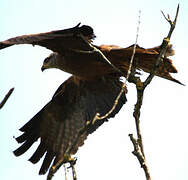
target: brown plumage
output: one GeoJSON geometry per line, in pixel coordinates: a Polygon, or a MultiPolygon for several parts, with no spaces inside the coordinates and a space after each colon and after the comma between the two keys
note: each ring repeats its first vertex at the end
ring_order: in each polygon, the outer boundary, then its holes
{"type": "MultiPolygon", "coordinates": [[[[58,161],[62,160],[66,162],[65,156],[73,154],[77,152],[79,146],[83,144],[88,135],[95,131],[101,125],[110,118],[115,116],[126,102],[125,92],[121,97],[114,111],[106,118],[102,120],[96,121],[92,124],[93,119],[96,114],[105,115],[112,107],[117,96],[121,89],[122,83],[119,79],[122,74],[120,74],[107,64],[99,52],[94,49],[94,47],[101,51],[107,57],[110,62],[118,68],[126,75],[133,50],[133,46],[126,48],[122,48],[117,46],[107,45],[96,46],[91,44],[94,37],[93,29],[89,26],[80,26],[78,25],[73,28],[31,35],[20,36],[0,42],[0,49],[2,49],[17,44],[29,44],[42,46],[54,51],[51,55],[45,59],[42,67],[42,71],[49,68],[57,68],[70,73],[73,75],[60,86],[50,102],[19,130],[24,133],[16,139],[18,143],[23,143],[19,148],[14,151],[14,155],[18,156],[26,152],[36,140],[40,139],[40,144],[37,149],[29,160],[34,164],[38,162],[41,157],[45,156],[39,174],[45,174],[48,170],[51,163],[55,165],[58,161]],[[80,133],[85,127],[87,129],[81,136],[80,133]]],[[[146,72],[151,72],[159,53],[160,47],[156,47],[147,49],[137,46],[134,61],[134,65],[137,69],[141,69],[146,72]]],[[[178,73],[168,56],[174,53],[170,45],[156,74],[157,76],[182,84],[172,77],[169,73],[178,73]]]]}
{"type": "Polygon", "coordinates": [[[87,123],[92,121],[96,113],[97,112],[104,116],[108,112],[113,105],[115,99],[121,89],[122,83],[118,78],[110,77],[105,77],[98,79],[90,81],[81,80],[76,78],[77,77],[72,76],[59,87],[51,101],[37,114],[26,124],[19,130],[24,133],[16,139],[18,143],[23,143],[18,149],[14,151],[14,155],[18,156],[22,154],[41,136],[41,141],[39,146],[33,155],[29,160],[33,163],[37,163],[44,154],[46,153],[42,166],[40,170],[39,174],[45,174],[54,158],[54,166],[59,160],[63,160],[65,153],[75,154],[79,146],[82,145],[88,134],[92,133],[110,117],[114,117],[116,113],[118,113],[121,108],[126,101],[125,93],[122,95],[118,104],[113,112],[105,119],[95,122],[92,126],[88,126],[86,133],[81,136],[78,140],[76,140],[79,135],[80,130],[86,127],[87,123]]]}

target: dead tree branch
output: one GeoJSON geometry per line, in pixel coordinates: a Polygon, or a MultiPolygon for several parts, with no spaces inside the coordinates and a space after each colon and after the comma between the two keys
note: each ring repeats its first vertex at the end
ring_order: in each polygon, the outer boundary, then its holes
{"type": "Polygon", "coordinates": [[[129,82],[136,84],[137,94],[137,102],[135,105],[135,107],[133,115],[135,119],[137,135],[137,138],[134,138],[132,134],[129,135],[130,137],[131,142],[133,143],[134,149],[133,153],[137,158],[141,166],[144,170],[145,174],[147,180],[151,180],[151,175],[150,177],[149,169],[146,163],[146,159],[145,156],[143,143],[141,131],[140,126],[140,112],[143,100],[144,91],[145,89],[150,83],[155,75],[160,64],[165,54],[168,44],[169,44],[172,33],[176,25],[176,23],[179,11],[179,5],[178,5],[175,18],[174,21],[171,20],[169,15],[165,16],[163,12],[162,13],[165,18],[169,23],[170,25],[170,29],[167,37],[163,39],[163,41],[160,47],[161,47],[160,51],[153,69],[149,76],[147,78],[143,83],[140,79],[140,78],[134,76],[134,75],[129,78],[129,82]]]}
{"type": "Polygon", "coordinates": [[[170,17],[169,13],[166,18],[165,13],[164,15],[163,11],[161,11],[165,19],[169,22],[170,26],[170,29],[168,34],[166,38],[164,38],[162,44],[161,43],[161,48],[160,52],[156,61],[156,63],[152,71],[144,83],[144,88],[150,83],[154,76],[157,71],[159,65],[161,61],[164,56],[168,45],[170,41],[171,36],[175,28],[176,24],[179,11],[179,4],[178,4],[175,17],[174,21],[173,22],[170,18],[170,17]]]}
{"type": "Polygon", "coordinates": [[[14,90],[14,88],[11,88],[4,98],[1,102],[0,105],[0,109],[4,106],[10,96],[14,90]]]}

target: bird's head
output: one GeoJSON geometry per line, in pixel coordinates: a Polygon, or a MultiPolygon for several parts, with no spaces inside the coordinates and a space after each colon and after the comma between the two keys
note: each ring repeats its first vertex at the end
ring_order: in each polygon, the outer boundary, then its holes
{"type": "Polygon", "coordinates": [[[86,39],[90,42],[91,42],[97,37],[95,35],[92,27],[85,25],[81,25],[83,26],[79,27],[79,30],[81,34],[83,34],[86,39]]]}
{"type": "Polygon", "coordinates": [[[41,71],[43,71],[47,69],[54,68],[58,68],[57,64],[58,66],[57,62],[58,64],[57,60],[58,62],[57,58],[58,60],[57,55],[57,53],[52,53],[46,58],[45,59],[43,62],[43,64],[41,68],[41,71]]]}

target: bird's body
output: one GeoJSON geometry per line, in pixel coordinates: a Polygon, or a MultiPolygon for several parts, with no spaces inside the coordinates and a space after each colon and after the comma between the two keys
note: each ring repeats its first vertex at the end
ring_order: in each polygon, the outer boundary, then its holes
{"type": "MultiPolygon", "coordinates": [[[[34,142],[40,138],[40,145],[30,159],[31,163],[37,163],[44,154],[45,156],[42,166],[39,173],[44,175],[48,170],[52,161],[54,166],[60,161],[66,162],[65,156],[77,153],[78,147],[82,145],[87,136],[94,131],[101,125],[110,118],[115,116],[126,102],[126,90],[121,96],[114,110],[104,119],[97,121],[93,121],[96,114],[104,115],[108,113],[113,106],[117,96],[121,90],[123,84],[119,79],[122,75],[126,76],[133,50],[133,46],[126,48],[122,48],[117,46],[109,45],[96,46],[91,43],[92,38],[95,37],[92,28],[88,26],[81,26],[77,25],[76,27],[64,30],[54,31],[46,33],[31,35],[20,36],[0,42],[0,49],[2,49],[17,44],[29,44],[42,46],[52,50],[52,54],[44,60],[42,70],[50,68],[58,68],[73,75],[60,86],[49,103],[26,124],[20,130],[24,133],[16,139],[19,143],[23,143],[14,153],[17,157],[29,149],[34,142]],[[105,57],[116,67],[123,73],[117,71],[105,61],[105,57]],[[85,131],[79,134],[84,128],[85,131]]],[[[134,63],[135,68],[144,70],[146,72],[151,72],[155,63],[157,57],[159,53],[160,47],[145,49],[137,46],[135,54],[134,63]]],[[[167,56],[172,55],[172,50],[170,47],[157,71],[156,75],[161,77],[182,84],[169,74],[178,72],[172,62],[167,56]]]]}
{"type": "MultiPolygon", "coordinates": [[[[57,63],[55,68],[58,68],[64,71],[86,80],[97,78],[110,74],[117,73],[115,69],[110,66],[102,61],[103,60],[100,53],[97,51],[93,51],[85,52],[73,49],[66,51],[64,55],[57,53],[52,53],[48,58],[54,59],[57,63]]],[[[107,58],[114,65],[119,69],[126,75],[129,65],[133,50],[133,46],[126,48],[121,48],[116,46],[108,45],[103,45],[101,46],[96,46],[107,58]]],[[[134,63],[135,63],[137,68],[145,71],[146,72],[151,72],[153,68],[156,59],[158,55],[158,51],[154,50],[156,48],[146,49],[137,46],[136,50],[134,63]]],[[[176,69],[173,65],[171,60],[166,57],[163,60],[163,61],[156,74],[161,77],[174,81],[181,84],[178,80],[174,79],[169,73],[177,73],[176,69]]],[[[123,74],[119,74],[120,77],[123,74]]],[[[170,49],[167,53],[169,53],[170,49]]]]}
{"type": "Polygon", "coordinates": [[[94,78],[101,77],[107,74],[109,74],[110,71],[114,71],[113,69],[108,67],[108,65],[100,61],[96,61],[96,57],[99,56],[95,53],[91,54],[84,54],[71,50],[73,51],[69,52],[64,55],[58,54],[59,53],[54,53],[49,57],[59,59],[58,61],[59,63],[58,65],[62,71],[64,71],[74,75],[82,79],[86,79],[89,80],[94,78]]]}

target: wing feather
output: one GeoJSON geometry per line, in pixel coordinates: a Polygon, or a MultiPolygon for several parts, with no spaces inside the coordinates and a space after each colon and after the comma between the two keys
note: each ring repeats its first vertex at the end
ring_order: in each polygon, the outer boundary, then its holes
{"type": "Polygon", "coordinates": [[[47,152],[44,159],[41,167],[39,173],[40,175],[45,174],[49,167],[51,163],[55,156],[54,152],[50,150],[48,151],[47,152]]]}
{"type": "Polygon", "coordinates": [[[46,148],[44,143],[42,142],[40,142],[40,143],[34,154],[33,154],[29,160],[31,162],[34,164],[38,162],[44,154],[46,152],[46,148]]]}
{"type": "Polygon", "coordinates": [[[61,30],[53,31],[45,33],[26,35],[16,37],[0,42],[0,49],[2,49],[13,45],[24,44],[28,44],[37,45],[48,48],[49,49],[55,52],[63,53],[61,52],[64,50],[71,49],[90,50],[91,50],[91,48],[81,37],[76,35],[81,34],[83,35],[90,38],[91,39],[95,37],[93,30],[90,26],[82,25],[84,26],[79,27],[79,23],[78,25],[72,28],[61,30]]]}
{"type": "Polygon", "coordinates": [[[81,80],[76,78],[72,76],[59,87],[52,99],[46,106],[25,125],[20,129],[24,134],[17,138],[18,142],[23,142],[23,145],[13,152],[18,156],[22,154],[29,149],[29,148],[38,138],[42,139],[37,149],[29,160],[33,163],[37,163],[45,153],[45,157],[41,168],[39,174],[45,174],[49,168],[52,161],[55,165],[59,160],[63,160],[65,154],[75,154],[80,146],[83,145],[84,141],[88,135],[92,133],[101,125],[111,117],[114,117],[119,111],[123,105],[126,101],[125,93],[122,95],[116,108],[108,118],[104,119],[96,122],[90,126],[87,127],[87,123],[92,121],[94,117],[97,112],[103,115],[109,111],[113,105],[116,97],[119,93],[121,89],[122,83],[118,78],[110,77],[101,78],[96,80],[88,81],[81,80]],[[83,134],[80,133],[85,127],[86,129],[83,134]],[[33,137],[27,135],[29,134],[33,135],[33,137]]]}

